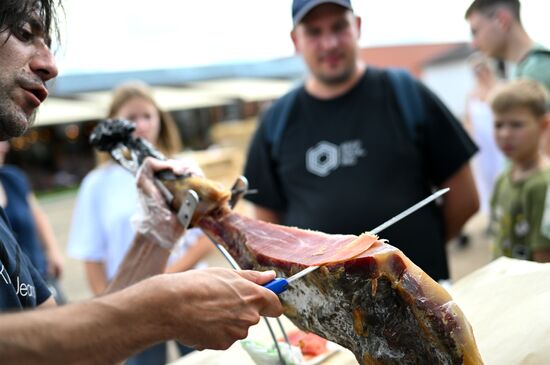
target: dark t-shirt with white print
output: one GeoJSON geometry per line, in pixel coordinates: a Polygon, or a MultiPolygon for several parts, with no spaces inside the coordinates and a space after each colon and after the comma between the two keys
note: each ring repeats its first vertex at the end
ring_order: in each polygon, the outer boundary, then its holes
{"type": "Polygon", "coordinates": [[[45,301],[51,296],[51,292],[43,281],[40,275],[32,265],[27,256],[22,252],[11,231],[4,210],[0,207],[0,312],[17,310],[35,307],[45,301]]]}
{"type": "MultiPolygon", "coordinates": [[[[281,104],[276,103],[265,113],[261,124],[250,145],[245,172],[251,188],[257,190],[256,194],[247,195],[246,199],[260,206],[280,213],[282,224],[334,234],[359,234],[374,228],[432,193],[432,186],[445,187],[443,183],[456,174],[468,161],[477,149],[458,121],[435,95],[419,82],[418,88],[426,116],[422,123],[418,123],[414,138],[408,131],[393,89],[384,70],[369,67],[359,82],[345,94],[332,99],[318,99],[306,92],[303,86],[298,90],[283,133],[279,153],[274,157],[266,129],[281,113],[281,104]]],[[[438,204],[431,204],[384,230],[381,236],[400,249],[435,280],[447,279],[449,275],[445,246],[445,227],[442,213],[438,204]]]]}

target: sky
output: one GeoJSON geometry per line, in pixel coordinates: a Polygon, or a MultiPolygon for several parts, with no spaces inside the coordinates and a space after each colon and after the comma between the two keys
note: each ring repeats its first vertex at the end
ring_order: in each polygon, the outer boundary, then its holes
{"type": "MultiPolygon", "coordinates": [[[[56,56],[62,74],[85,73],[184,67],[232,62],[265,60],[293,55],[294,51],[289,34],[292,27],[291,14],[291,0],[158,0],[145,2],[140,0],[64,0],[65,19],[61,27],[63,39],[56,56]]],[[[363,47],[402,44],[470,41],[468,24],[462,17],[471,0],[352,0],[355,11],[362,19],[362,35],[360,43],[363,47]]],[[[532,38],[550,47],[550,32],[547,22],[550,11],[550,0],[522,0],[522,16],[524,25],[532,38]]]]}

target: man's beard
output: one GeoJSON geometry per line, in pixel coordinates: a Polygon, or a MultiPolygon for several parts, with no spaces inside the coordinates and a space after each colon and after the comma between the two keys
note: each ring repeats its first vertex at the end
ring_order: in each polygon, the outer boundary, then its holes
{"type": "Polygon", "coordinates": [[[15,101],[12,96],[18,85],[22,85],[42,83],[36,76],[29,74],[21,70],[11,77],[7,75],[0,75],[0,140],[6,140],[12,138],[21,136],[34,122],[37,112],[36,108],[29,117],[24,110],[15,101]]]}
{"type": "MultiPolygon", "coordinates": [[[[330,86],[336,86],[344,84],[352,78],[356,69],[355,61],[350,61],[348,60],[344,68],[337,74],[327,74],[320,72],[315,73],[315,77],[323,84],[330,86]]],[[[354,60],[353,58],[350,60],[354,60]]]]}
{"type": "Polygon", "coordinates": [[[15,105],[4,92],[0,91],[0,140],[7,140],[11,138],[21,136],[34,122],[36,115],[36,109],[29,118],[27,115],[15,105]]]}
{"type": "Polygon", "coordinates": [[[353,74],[354,70],[350,68],[339,74],[334,76],[328,76],[321,74],[317,74],[316,77],[319,80],[324,84],[330,86],[334,86],[342,84],[350,80],[353,74]]]}

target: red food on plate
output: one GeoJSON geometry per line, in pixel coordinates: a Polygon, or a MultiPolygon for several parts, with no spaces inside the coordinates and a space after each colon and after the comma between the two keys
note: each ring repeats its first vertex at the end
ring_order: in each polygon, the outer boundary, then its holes
{"type": "Polygon", "coordinates": [[[296,346],[300,348],[303,355],[306,356],[314,357],[327,352],[327,340],[323,338],[312,333],[308,333],[301,331],[297,330],[289,333],[287,335],[291,345],[296,346]]]}

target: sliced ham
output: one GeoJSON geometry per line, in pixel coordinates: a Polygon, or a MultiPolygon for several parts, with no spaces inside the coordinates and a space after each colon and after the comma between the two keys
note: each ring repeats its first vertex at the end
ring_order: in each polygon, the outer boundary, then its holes
{"type": "Polygon", "coordinates": [[[361,255],[377,242],[378,236],[367,233],[360,236],[350,235],[331,235],[315,231],[302,230],[297,228],[270,224],[233,214],[228,214],[225,218],[225,223],[246,235],[247,239],[247,246],[251,253],[256,256],[258,261],[262,263],[277,263],[283,265],[317,266],[344,262],[361,255]]]}

